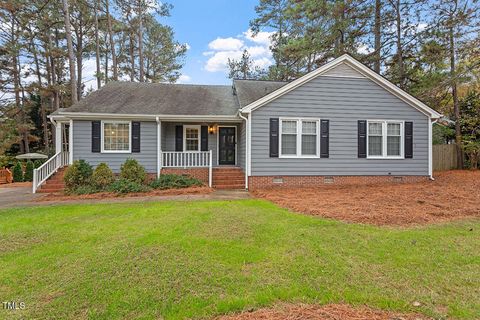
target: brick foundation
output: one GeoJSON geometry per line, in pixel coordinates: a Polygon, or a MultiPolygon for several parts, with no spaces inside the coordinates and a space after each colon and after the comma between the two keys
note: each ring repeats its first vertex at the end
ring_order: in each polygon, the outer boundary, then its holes
{"type": "Polygon", "coordinates": [[[178,168],[162,168],[161,170],[161,174],[170,174],[183,175],[187,175],[198,179],[208,185],[209,179],[209,169],[207,168],[190,168],[186,169],[178,168]]]}
{"type": "Polygon", "coordinates": [[[336,185],[361,185],[374,184],[397,183],[409,183],[426,181],[430,178],[427,176],[395,176],[390,176],[253,176],[249,177],[249,190],[262,189],[262,188],[295,187],[304,187],[336,185]]]}

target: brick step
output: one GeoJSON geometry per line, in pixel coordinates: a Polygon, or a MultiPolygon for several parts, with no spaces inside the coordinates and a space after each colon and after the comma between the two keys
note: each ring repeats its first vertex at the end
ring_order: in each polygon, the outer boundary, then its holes
{"type": "Polygon", "coordinates": [[[244,183],[245,179],[243,178],[240,178],[236,179],[213,179],[213,184],[222,184],[239,183],[244,183]]]}
{"type": "Polygon", "coordinates": [[[38,193],[63,193],[64,191],[64,189],[42,189],[42,188],[36,191],[38,193]]]}
{"type": "Polygon", "coordinates": [[[213,177],[231,177],[240,176],[244,176],[244,173],[239,173],[236,172],[232,173],[213,173],[213,177]]]}
{"type": "Polygon", "coordinates": [[[64,188],[65,186],[65,184],[63,183],[56,183],[48,182],[43,185],[42,186],[42,187],[57,188],[64,188]]]}
{"type": "Polygon", "coordinates": [[[241,189],[245,189],[245,185],[243,184],[237,184],[233,185],[214,185],[213,187],[217,189],[233,189],[237,190],[241,189]]]}

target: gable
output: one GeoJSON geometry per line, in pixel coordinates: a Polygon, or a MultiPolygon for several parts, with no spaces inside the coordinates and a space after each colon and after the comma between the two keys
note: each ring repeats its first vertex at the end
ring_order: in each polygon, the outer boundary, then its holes
{"type": "Polygon", "coordinates": [[[349,76],[342,76],[345,78],[362,78],[370,80],[375,83],[413,108],[419,111],[430,118],[437,119],[441,117],[441,114],[430,108],[420,101],[370,69],[350,56],[346,54],[338,58],[311,72],[293,81],[279,89],[253,102],[240,110],[243,113],[250,113],[255,110],[297,88],[321,76],[328,77],[326,73],[334,74],[338,77],[343,74],[349,76]],[[352,76],[358,74],[364,77],[352,76]]]}
{"type": "Polygon", "coordinates": [[[361,73],[356,70],[346,63],[344,62],[343,62],[328,70],[324,73],[319,76],[323,76],[342,77],[361,78],[365,78],[365,76],[361,73]]]}

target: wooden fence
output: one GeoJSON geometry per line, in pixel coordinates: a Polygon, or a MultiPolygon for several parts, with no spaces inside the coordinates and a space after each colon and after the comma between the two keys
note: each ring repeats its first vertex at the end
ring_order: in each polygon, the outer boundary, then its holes
{"type": "Polygon", "coordinates": [[[8,168],[5,168],[1,169],[0,167],[0,184],[11,183],[13,182],[13,178],[12,173],[8,168]]]}
{"type": "Polygon", "coordinates": [[[458,168],[457,159],[457,148],[456,144],[444,144],[440,145],[433,145],[433,151],[432,149],[433,157],[433,170],[438,171],[456,169],[458,168]]]}

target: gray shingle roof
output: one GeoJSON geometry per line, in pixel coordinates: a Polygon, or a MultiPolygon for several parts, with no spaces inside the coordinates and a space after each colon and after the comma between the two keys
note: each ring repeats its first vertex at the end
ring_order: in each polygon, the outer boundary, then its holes
{"type": "Polygon", "coordinates": [[[243,107],[280,88],[287,84],[287,82],[267,81],[247,80],[243,80],[235,79],[234,84],[240,105],[242,107],[243,107]]]}
{"type": "Polygon", "coordinates": [[[238,109],[268,94],[286,84],[282,82],[243,80],[234,80],[237,96],[234,95],[232,87],[227,85],[198,85],[151,83],[121,82],[110,82],[99,90],[92,93],[71,107],[61,110],[63,112],[74,112],[120,114],[177,115],[209,115],[230,116],[236,115],[238,109]]]}

